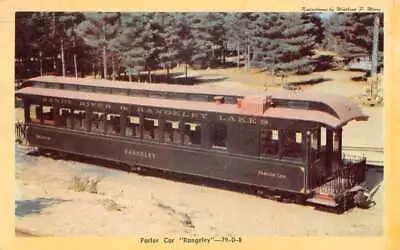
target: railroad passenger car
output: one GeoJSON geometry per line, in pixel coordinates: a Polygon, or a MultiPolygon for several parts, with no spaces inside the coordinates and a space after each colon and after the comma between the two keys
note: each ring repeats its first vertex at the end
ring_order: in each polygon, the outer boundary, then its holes
{"type": "Polygon", "coordinates": [[[16,92],[16,96],[23,100],[25,119],[28,128],[27,137],[30,144],[44,150],[81,155],[114,161],[123,164],[132,170],[141,166],[248,185],[276,192],[284,196],[306,199],[310,202],[345,210],[359,186],[365,181],[366,158],[344,158],[342,154],[342,129],[348,122],[368,119],[356,105],[344,97],[320,94],[280,92],[269,95],[267,93],[231,92],[219,90],[208,90],[203,93],[197,92],[196,88],[185,89],[151,86],[153,93],[164,93],[168,98],[138,95],[134,90],[139,87],[119,88],[129,94],[114,94],[110,92],[97,92],[95,88],[101,88],[105,81],[91,80],[77,80],[91,82],[93,86],[91,91],[71,87],[75,83],[69,83],[68,79],[63,83],[62,78],[58,78],[58,87],[40,86],[26,86],[16,92]],[[202,100],[187,98],[191,93],[195,93],[203,98],[202,100]],[[174,93],[183,93],[186,98],[174,98],[174,93]]]}

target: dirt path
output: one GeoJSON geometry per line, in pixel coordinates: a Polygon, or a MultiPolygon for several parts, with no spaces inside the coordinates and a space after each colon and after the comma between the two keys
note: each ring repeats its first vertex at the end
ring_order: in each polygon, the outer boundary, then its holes
{"type": "MultiPolygon", "coordinates": [[[[19,175],[21,194],[17,201],[17,215],[16,226],[39,234],[63,236],[94,235],[103,236],[150,235],[174,235],[182,233],[190,235],[232,235],[245,236],[278,235],[282,236],[295,235],[379,235],[383,234],[382,217],[382,189],[379,190],[375,197],[377,205],[367,210],[355,209],[342,215],[329,214],[315,210],[311,207],[292,204],[286,204],[245,194],[208,187],[200,186],[152,177],[146,177],[115,170],[105,169],[82,163],[61,160],[57,161],[43,157],[33,157],[29,166],[19,166],[22,170],[19,175]],[[99,193],[75,192],[69,188],[74,176],[86,175],[101,178],[98,188],[99,193]]],[[[376,184],[382,180],[382,172],[370,171],[370,182],[376,184]]]]}

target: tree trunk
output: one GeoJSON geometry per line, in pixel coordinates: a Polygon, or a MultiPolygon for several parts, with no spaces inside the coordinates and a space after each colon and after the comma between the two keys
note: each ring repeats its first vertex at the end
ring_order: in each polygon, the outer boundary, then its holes
{"type": "Polygon", "coordinates": [[[238,43],[237,50],[237,68],[241,67],[240,66],[240,47],[238,43]]]}
{"type": "Polygon", "coordinates": [[[247,63],[246,70],[249,71],[250,69],[250,45],[248,45],[247,48],[247,62],[246,65],[247,63]]]}
{"type": "Polygon", "coordinates": [[[129,70],[128,75],[129,82],[132,82],[132,77],[131,70],[129,70]]]}
{"type": "Polygon", "coordinates": [[[77,56],[75,52],[73,56],[74,63],[74,67],[75,77],[78,78],[77,63],[77,56]]]}
{"type": "Polygon", "coordinates": [[[107,79],[107,58],[106,47],[107,46],[103,45],[103,74],[104,74],[103,78],[106,79],[107,79]]]}
{"type": "Polygon", "coordinates": [[[40,75],[43,76],[43,64],[42,53],[43,52],[39,51],[39,61],[40,75]]]}
{"type": "Polygon", "coordinates": [[[375,15],[374,20],[373,37],[372,52],[372,56],[371,75],[371,79],[376,80],[373,78],[375,78],[378,71],[377,69],[378,67],[378,52],[379,34],[379,16],[377,15],[375,15]]]}
{"type": "Polygon", "coordinates": [[[64,41],[62,37],[60,42],[61,46],[61,55],[62,71],[62,76],[64,76],[65,78],[66,73],[65,64],[64,49],[64,41]]]}
{"type": "Polygon", "coordinates": [[[226,54],[225,56],[226,50],[226,46],[228,46],[224,43],[223,42],[222,53],[222,63],[225,64],[226,60],[226,54]]]}
{"type": "Polygon", "coordinates": [[[138,70],[137,75],[137,82],[140,82],[140,72],[138,70]]]}
{"type": "Polygon", "coordinates": [[[53,71],[56,72],[57,71],[56,62],[56,56],[53,56],[53,71]]]}
{"type": "Polygon", "coordinates": [[[167,72],[166,79],[167,83],[169,80],[169,75],[170,73],[169,66],[167,66],[167,72]]]}
{"type": "MultiPolygon", "coordinates": [[[[78,78],[77,62],[76,47],[76,38],[74,34],[73,39],[73,53],[74,67],[75,77],[78,78]]],[[[76,27],[75,25],[74,27],[76,27]]]]}
{"type": "Polygon", "coordinates": [[[187,80],[187,71],[188,65],[185,61],[185,80],[187,80]]]}
{"type": "Polygon", "coordinates": [[[92,73],[94,78],[96,78],[95,65],[96,64],[92,63],[92,73]]]}
{"type": "Polygon", "coordinates": [[[52,26],[51,24],[52,28],[52,38],[54,38],[56,34],[56,19],[55,12],[52,12],[52,26]]]}
{"type": "Polygon", "coordinates": [[[148,78],[150,84],[152,81],[151,70],[150,68],[148,71],[148,78]]]}
{"type": "Polygon", "coordinates": [[[114,57],[112,54],[111,58],[112,62],[112,80],[115,80],[115,74],[116,76],[115,70],[115,66],[114,57]]]}
{"type": "MultiPolygon", "coordinates": [[[[51,29],[52,29],[51,38],[54,39],[56,35],[56,17],[55,12],[50,13],[52,14],[51,29]]],[[[57,69],[56,66],[56,56],[54,56],[52,57],[53,61],[53,72],[55,73],[57,69]]]]}

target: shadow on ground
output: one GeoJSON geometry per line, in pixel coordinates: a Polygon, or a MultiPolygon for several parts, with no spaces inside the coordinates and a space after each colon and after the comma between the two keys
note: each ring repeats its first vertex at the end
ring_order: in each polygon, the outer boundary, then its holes
{"type": "Polygon", "coordinates": [[[176,84],[191,85],[202,84],[206,83],[223,81],[228,79],[228,77],[219,75],[211,75],[191,76],[185,77],[185,75],[183,73],[182,75],[170,79],[169,84],[176,84]]]}
{"type": "Polygon", "coordinates": [[[53,205],[59,204],[63,202],[70,201],[70,200],[57,199],[49,198],[37,198],[33,200],[23,200],[17,201],[15,202],[16,206],[15,211],[15,215],[18,217],[23,217],[27,215],[34,214],[39,214],[46,208],[53,205]]]}
{"type": "MultiPolygon", "coordinates": [[[[186,77],[185,73],[179,72],[174,73],[166,74],[161,73],[153,74],[151,79],[146,75],[141,75],[139,78],[135,77],[132,78],[132,82],[138,82],[150,84],[163,83],[171,84],[175,84],[192,85],[210,82],[218,81],[222,81],[228,79],[228,77],[219,75],[207,74],[196,75],[188,74],[186,77]]],[[[117,80],[128,81],[128,77],[122,77],[117,80]]]]}
{"type": "Polygon", "coordinates": [[[319,77],[317,78],[316,78],[308,80],[298,81],[288,82],[288,85],[296,86],[307,85],[313,85],[324,82],[328,81],[332,81],[333,80],[329,78],[319,77]]]}
{"type": "Polygon", "coordinates": [[[383,182],[384,172],[383,167],[369,167],[367,172],[366,175],[366,184],[369,190],[371,190],[375,188],[383,182]]]}

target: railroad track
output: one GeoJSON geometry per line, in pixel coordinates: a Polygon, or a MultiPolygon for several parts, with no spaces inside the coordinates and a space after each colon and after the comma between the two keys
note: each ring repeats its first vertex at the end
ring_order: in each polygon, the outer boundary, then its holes
{"type": "Polygon", "coordinates": [[[383,153],[384,151],[385,150],[381,147],[364,147],[348,146],[343,146],[342,149],[346,151],[352,151],[369,152],[374,152],[383,153]]]}
{"type": "Polygon", "coordinates": [[[367,163],[366,161],[368,167],[376,168],[380,168],[384,167],[384,161],[380,161],[372,160],[368,161],[367,159],[367,163]]]}
{"type": "MultiPolygon", "coordinates": [[[[364,152],[383,153],[384,153],[384,148],[380,147],[366,147],[348,146],[343,146],[342,149],[344,151],[364,152]]],[[[373,167],[383,167],[384,165],[384,161],[382,160],[371,160],[367,158],[367,162],[368,166],[373,167]]]]}

